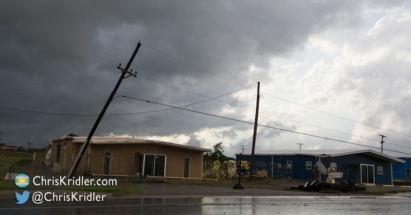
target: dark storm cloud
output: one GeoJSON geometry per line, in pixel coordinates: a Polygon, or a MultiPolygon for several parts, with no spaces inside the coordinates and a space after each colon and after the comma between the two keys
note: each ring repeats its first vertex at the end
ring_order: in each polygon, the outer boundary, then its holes
{"type": "MultiPolygon", "coordinates": [[[[221,95],[241,87],[211,75],[154,50],[154,48],[183,60],[188,63],[219,75],[246,84],[253,84],[258,81],[255,77],[250,77],[247,71],[251,64],[267,67],[269,58],[291,55],[295,50],[302,50],[308,37],[331,28],[349,27],[360,24],[359,13],[362,8],[362,1],[276,1],[248,2],[226,1],[205,2],[179,1],[166,2],[162,1],[75,1],[65,2],[47,1],[25,2],[7,1],[0,4],[0,87],[2,98],[0,105],[24,109],[60,113],[98,114],[117,80],[117,75],[82,81],[88,78],[117,72],[116,66],[120,63],[126,64],[138,40],[144,42],[131,68],[143,75],[211,97],[221,95]],[[17,93],[12,90],[34,86],[42,87],[17,93]],[[59,84],[74,80],[78,82],[67,84],[59,84]]],[[[106,135],[110,132],[155,135],[167,135],[177,133],[189,134],[205,127],[237,126],[238,130],[245,126],[224,120],[176,111],[134,116],[105,117],[96,135],[106,135]]],[[[50,138],[72,132],[86,135],[95,118],[91,117],[64,117],[16,112],[0,109],[2,136],[6,143],[19,145],[28,139],[38,146],[50,138]]],[[[139,77],[125,80],[118,93],[160,101],[171,104],[186,104],[205,99],[171,87],[139,77]]],[[[139,102],[118,98],[113,101],[107,113],[125,113],[152,110],[153,106],[144,105],[139,102]]],[[[208,102],[193,108],[212,113],[219,113],[224,105],[208,102]]],[[[225,101],[239,103],[245,106],[244,101],[228,96],[225,101]]],[[[228,115],[234,118],[244,118],[243,111],[228,115]]]]}

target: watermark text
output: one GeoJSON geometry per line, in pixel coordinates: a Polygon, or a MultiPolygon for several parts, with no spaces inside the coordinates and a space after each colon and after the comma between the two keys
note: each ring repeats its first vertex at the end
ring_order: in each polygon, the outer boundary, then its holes
{"type": "Polygon", "coordinates": [[[117,180],[115,179],[101,179],[85,178],[82,176],[70,178],[66,179],[68,178],[65,176],[46,178],[42,176],[35,176],[32,181],[33,185],[36,186],[117,186],[117,180]]]}
{"type": "Polygon", "coordinates": [[[101,194],[96,194],[95,192],[91,192],[87,193],[86,192],[82,193],[77,192],[65,193],[45,192],[37,191],[32,194],[32,202],[35,204],[41,204],[44,202],[101,202],[105,200],[106,196],[107,195],[101,194]]]}

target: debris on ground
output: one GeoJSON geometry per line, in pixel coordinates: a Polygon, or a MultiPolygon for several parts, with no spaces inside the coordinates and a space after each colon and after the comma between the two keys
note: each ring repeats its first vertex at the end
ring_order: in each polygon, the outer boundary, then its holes
{"type": "Polygon", "coordinates": [[[320,192],[335,191],[349,192],[352,191],[365,191],[366,187],[361,185],[357,185],[354,181],[344,182],[338,183],[340,184],[334,183],[328,183],[322,182],[317,179],[313,179],[315,180],[308,180],[302,185],[297,186],[299,187],[294,187],[290,188],[293,190],[314,191],[320,192]]]}

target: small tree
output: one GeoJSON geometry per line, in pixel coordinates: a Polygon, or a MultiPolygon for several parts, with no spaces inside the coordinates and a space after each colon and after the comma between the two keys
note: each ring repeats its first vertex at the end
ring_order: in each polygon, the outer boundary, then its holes
{"type": "Polygon", "coordinates": [[[219,143],[218,143],[213,146],[214,150],[214,153],[213,151],[212,156],[213,160],[220,160],[220,162],[223,162],[224,160],[223,155],[224,157],[224,149],[222,145],[222,142],[221,142],[219,143]]]}
{"type": "Polygon", "coordinates": [[[212,168],[213,164],[214,161],[219,160],[221,164],[222,163],[225,161],[231,160],[235,160],[235,158],[225,156],[224,153],[224,147],[222,146],[222,142],[218,143],[213,146],[213,152],[208,152],[203,154],[203,163],[204,161],[203,169],[206,170],[212,168]]]}

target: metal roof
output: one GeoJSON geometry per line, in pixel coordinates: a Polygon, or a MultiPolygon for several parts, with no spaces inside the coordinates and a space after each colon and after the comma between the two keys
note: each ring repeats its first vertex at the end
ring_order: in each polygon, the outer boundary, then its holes
{"type": "MultiPolygon", "coordinates": [[[[211,152],[211,150],[209,149],[202,148],[191,146],[180,144],[161,141],[153,140],[148,140],[131,137],[93,137],[90,142],[90,145],[111,144],[151,144],[165,146],[181,148],[195,151],[204,152],[211,152]]],[[[84,143],[87,137],[67,136],[51,140],[50,141],[50,142],[63,140],[65,139],[69,139],[74,143],[84,143]]]]}
{"type": "MultiPolygon", "coordinates": [[[[305,155],[319,157],[334,157],[355,154],[365,154],[372,157],[382,160],[390,162],[397,162],[404,163],[405,161],[401,159],[384,154],[369,149],[367,150],[268,150],[256,152],[255,155],[267,155],[271,156],[272,155],[291,156],[298,155],[305,155]]],[[[249,154],[243,154],[246,155],[251,155],[249,154]]],[[[238,155],[240,154],[235,154],[238,155]]]]}

